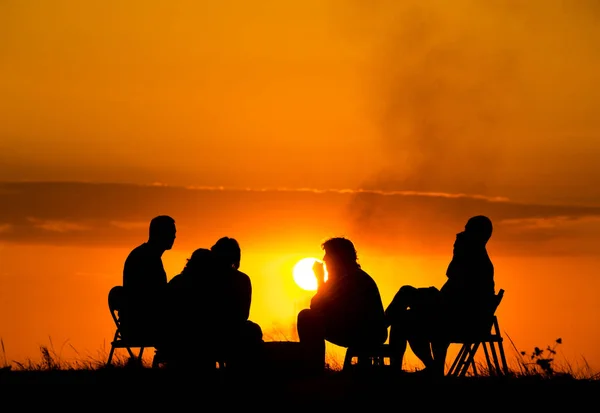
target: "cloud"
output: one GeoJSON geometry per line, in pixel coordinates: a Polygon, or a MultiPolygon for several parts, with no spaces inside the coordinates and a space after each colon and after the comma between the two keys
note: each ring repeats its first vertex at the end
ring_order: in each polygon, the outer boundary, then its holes
{"type": "Polygon", "coordinates": [[[541,246],[549,247],[553,251],[573,255],[588,254],[596,254],[598,250],[595,239],[600,235],[600,216],[596,214],[585,214],[581,215],[563,215],[518,219],[509,219],[503,220],[499,223],[506,239],[520,240],[519,244],[528,243],[536,243],[541,246]],[[568,251],[570,245],[576,246],[573,250],[568,251]]]}
{"type": "Polygon", "coordinates": [[[117,228],[127,230],[135,230],[143,228],[146,229],[148,228],[148,222],[137,221],[137,222],[115,221],[111,221],[110,220],[109,225],[114,227],[117,228]]]}
{"type": "Polygon", "coordinates": [[[395,249],[408,253],[448,251],[454,240],[454,235],[462,230],[469,217],[476,215],[486,215],[492,219],[495,229],[491,242],[504,254],[583,254],[600,252],[593,240],[600,235],[600,207],[592,206],[540,204],[492,200],[486,197],[454,198],[411,195],[388,197],[371,194],[361,194],[352,196],[348,209],[354,233],[359,235],[364,243],[388,250],[395,249]]]}
{"type": "MultiPolygon", "coordinates": [[[[357,188],[335,189],[331,188],[327,189],[313,188],[297,188],[275,187],[251,188],[244,188],[226,187],[220,186],[216,187],[202,186],[187,186],[186,189],[208,191],[227,191],[266,192],[304,192],[320,194],[350,194],[354,195],[361,194],[373,194],[385,196],[415,196],[430,197],[453,198],[463,198],[482,199],[494,202],[508,201],[509,199],[503,196],[489,196],[478,194],[454,193],[426,191],[402,190],[391,190],[371,189],[357,188]]],[[[169,186],[165,184],[161,186],[169,186]]]]}
{"type": "Polygon", "coordinates": [[[317,243],[328,235],[347,235],[368,248],[398,254],[447,252],[457,234],[470,216],[482,214],[490,217],[496,225],[492,243],[498,251],[507,254],[580,254],[600,253],[596,240],[600,232],[600,206],[536,204],[514,202],[506,198],[489,195],[417,191],[403,191],[290,188],[259,189],[193,188],[148,185],[31,182],[0,184],[0,241],[12,242],[81,245],[130,246],[147,238],[147,225],[152,217],[162,214],[173,215],[178,225],[178,238],[194,247],[228,234],[268,246],[277,246],[306,237],[317,243]]]}
{"type": "Polygon", "coordinates": [[[33,217],[27,217],[27,221],[29,221],[33,227],[41,229],[45,231],[62,233],[78,231],[87,231],[92,229],[92,227],[76,222],[71,222],[64,220],[46,220],[40,219],[33,217]]]}

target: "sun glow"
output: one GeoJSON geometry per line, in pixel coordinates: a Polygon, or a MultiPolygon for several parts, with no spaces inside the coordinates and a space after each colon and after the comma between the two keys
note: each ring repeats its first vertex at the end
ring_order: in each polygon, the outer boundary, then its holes
{"type": "MultiPolygon", "coordinates": [[[[317,280],[313,270],[313,266],[315,262],[322,262],[315,258],[309,257],[302,259],[296,263],[293,269],[293,276],[294,280],[299,287],[305,290],[312,291],[317,290],[317,280]]],[[[327,278],[327,271],[325,267],[325,281],[327,278]]]]}

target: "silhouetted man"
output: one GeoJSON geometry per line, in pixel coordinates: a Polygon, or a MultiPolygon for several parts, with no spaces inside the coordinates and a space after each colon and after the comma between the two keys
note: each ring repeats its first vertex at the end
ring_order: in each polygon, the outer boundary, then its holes
{"type": "Polygon", "coordinates": [[[207,322],[208,327],[213,329],[216,342],[217,352],[222,352],[223,357],[230,366],[240,366],[254,363],[260,355],[263,341],[263,334],[260,326],[249,319],[252,297],[252,286],[250,277],[239,269],[241,261],[241,249],[236,239],[228,237],[221,237],[211,248],[214,257],[216,270],[213,282],[210,285],[210,289],[206,294],[214,309],[209,315],[212,320],[207,322]]]}
{"type": "Polygon", "coordinates": [[[408,343],[415,354],[425,365],[424,373],[443,375],[450,335],[472,331],[482,325],[482,319],[489,316],[495,295],[494,268],[487,251],[486,245],[492,234],[492,221],[487,217],[479,215],[469,218],[464,231],[457,234],[454,245],[453,256],[446,272],[447,280],[439,291],[436,287],[418,288],[411,286],[402,286],[386,310],[387,323],[391,326],[390,333],[390,345],[396,354],[392,358],[392,364],[400,368],[408,343]]]}
{"type": "Polygon", "coordinates": [[[121,315],[121,319],[124,332],[129,335],[158,344],[161,338],[163,325],[165,296],[167,281],[167,277],[162,260],[163,253],[172,248],[176,235],[176,228],[174,219],[169,216],[161,215],[152,219],[150,223],[148,240],[131,251],[124,264],[123,277],[123,284],[127,303],[121,315]]]}
{"type": "Polygon", "coordinates": [[[323,260],[327,269],[328,279],[324,280],[323,264],[317,262],[313,268],[318,281],[318,290],[311,300],[310,308],[301,310],[297,319],[297,328],[300,341],[308,355],[307,368],[320,372],[324,370],[325,362],[326,340],[341,347],[379,345],[387,340],[387,327],[385,323],[384,310],[379,290],[373,278],[362,269],[357,260],[357,253],[352,242],[344,237],[330,238],[321,245],[325,253],[323,260]]]}

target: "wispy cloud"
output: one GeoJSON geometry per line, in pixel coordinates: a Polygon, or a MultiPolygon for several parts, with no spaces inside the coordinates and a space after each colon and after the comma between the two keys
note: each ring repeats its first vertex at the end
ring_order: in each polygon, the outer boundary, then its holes
{"type": "Polygon", "coordinates": [[[583,220],[587,222],[600,222],[600,217],[588,217],[578,218],[571,216],[546,216],[548,217],[513,219],[509,219],[501,220],[500,224],[510,227],[517,228],[521,230],[551,229],[571,225],[576,221],[583,220]]]}
{"type": "MultiPolygon", "coordinates": [[[[465,198],[486,200],[492,202],[509,202],[509,198],[502,196],[490,196],[478,194],[456,193],[437,192],[429,191],[389,190],[365,189],[360,188],[356,189],[346,188],[329,188],[325,189],[319,188],[299,188],[277,187],[248,188],[216,186],[187,186],[186,188],[191,190],[208,191],[235,191],[258,192],[290,192],[324,194],[372,194],[386,196],[409,196],[428,197],[451,198],[465,198]]],[[[166,183],[159,186],[169,186],[166,183]]]]}
{"type": "Polygon", "coordinates": [[[78,231],[85,231],[93,229],[91,226],[83,225],[77,222],[72,222],[64,220],[46,220],[40,219],[33,217],[27,217],[27,221],[31,223],[33,227],[41,229],[46,231],[53,232],[64,233],[78,231]]]}
{"type": "Polygon", "coordinates": [[[148,228],[148,222],[144,221],[129,222],[127,221],[110,221],[109,224],[110,226],[121,229],[130,230],[139,229],[144,228],[144,229],[148,228]]]}
{"type": "Polygon", "coordinates": [[[87,245],[132,245],[147,237],[147,225],[152,217],[162,214],[172,215],[178,224],[182,238],[189,237],[190,242],[201,243],[203,239],[214,240],[226,233],[247,239],[278,245],[304,234],[317,242],[328,234],[341,234],[350,236],[365,245],[391,252],[400,251],[405,252],[444,250],[471,215],[488,215],[495,224],[494,243],[506,251],[563,251],[583,251],[574,244],[587,243],[589,252],[597,243],[590,242],[600,236],[600,207],[591,206],[518,203],[501,196],[455,193],[358,189],[278,188],[177,187],[168,185],[145,185],[32,182],[0,184],[0,241],[87,245]]]}

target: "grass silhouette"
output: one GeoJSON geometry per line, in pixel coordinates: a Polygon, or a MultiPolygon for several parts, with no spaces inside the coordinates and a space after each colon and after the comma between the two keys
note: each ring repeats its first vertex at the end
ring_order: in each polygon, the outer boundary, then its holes
{"type": "MultiPolygon", "coordinates": [[[[56,350],[51,339],[48,346],[40,346],[40,361],[8,362],[3,341],[2,348],[0,378],[0,390],[27,389],[31,393],[51,390],[56,397],[44,399],[43,408],[54,402],[61,406],[61,393],[67,399],[75,396],[93,400],[94,405],[104,403],[153,407],[158,403],[168,403],[173,409],[181,401],[182,408],[203,398],[220,400],[221,405],[235,407],[241,398],[247,407],[256,404],[256,407],[292,405],[297,408],[312,408],[316,406],[355,407],[357,403],[386,406],[398,397],[427,401],[427,407],[439,404],[443,408],[462,408],[472,394],[479,400],[489,399],[497,406],[529,406],[533,408],[556,407],[556,403],[568,403],[571,410],[595,401],[600,388],[600,376],[585,370],[578,370],[568,363],[557,363],[557,347],[563,343],[560,339],[542,351],[536,347],[531,353],[517,352],[515,366],[506,377],[489,375],[484,364],[477,362],[478,376],[427,378],[408,373],[402,374],[389,368],[343,371],[337,359],[327,356],[328,367],[322,375],[285,374],[282,369],[274,372],[268,370],[252,371],[239,375],[228,373],[227,369],[217,369],[209,375],[191,371],[182,372],[164,368],[151,368],[151,355],[140,363],[129,358],[126,352],[115,354],[112,367],[106,367],[107,353],[103,348],[97,355],[69,361],[61,358],[62,350],[70,344],[64,343],[56,350]],[[432,392],[435,397],[421,396],[424,391],[432,392]]],[[[289,337],[284,334],[264,337],[284,341],[289,337]]]]}
{"type": "MultiPolygon", "coordinates": [[[[510,336],[505,333],[516,354],[514,363],[509,363],[509,373],[506,377],[515,378],[533,377],[539,379],[567,378],[577,380],[600,380],[600,373],[594,371],[584,358],[583,366],[577,366],[565,360],[557,360],[558,352],[557,347],[564,343],[560,337],[543,349],[537,346],[530,352],[519,350],[510,336]]],[[[96,355],[81,355],[74,346],[66,342],[61,344],[57,351],[52,340],[49,336],[49,345],[40,345],[40,359],[36,361],[29,359],[22,361],[10,361],[7,357],[4,342],[0,337],[0,370],[23,371],[69,371],[80,370],[93,371],[105,369],[108,352],[106,348],[99,350],[96,355]],[[61,357],[65,345],[74,351],[78,357],[74,360],[66,360],[61,357]]],[[[131,359],[125,351],[114,354],[112,368],[137,368],[150,369],[154,351],[146,351],[142,360],[131,359]]],[[[264,337],[266,342],[275,341],[297,341],[297,337],[290,336],[287,330],[275,328],[264,337]]],[[[326,355],[326,370],[332,373],[342,372],[343,363],[333,352],[328,351],[326,355]]],[[[476,360],[477,379],[495,376],[488,371],[487,364],[476,360]]],[[[473,374],[470,369],[467,375],[472,378],[473,374]]]]}
{"type": "Polygon", "coordinates": [[[13,367],[8,363],[6,356],[6,353],[3,339],[1,337],[0,339],[0,347],[2,354],[2,363],[0,367],[0,371],[9,370],[13,367]]]}

